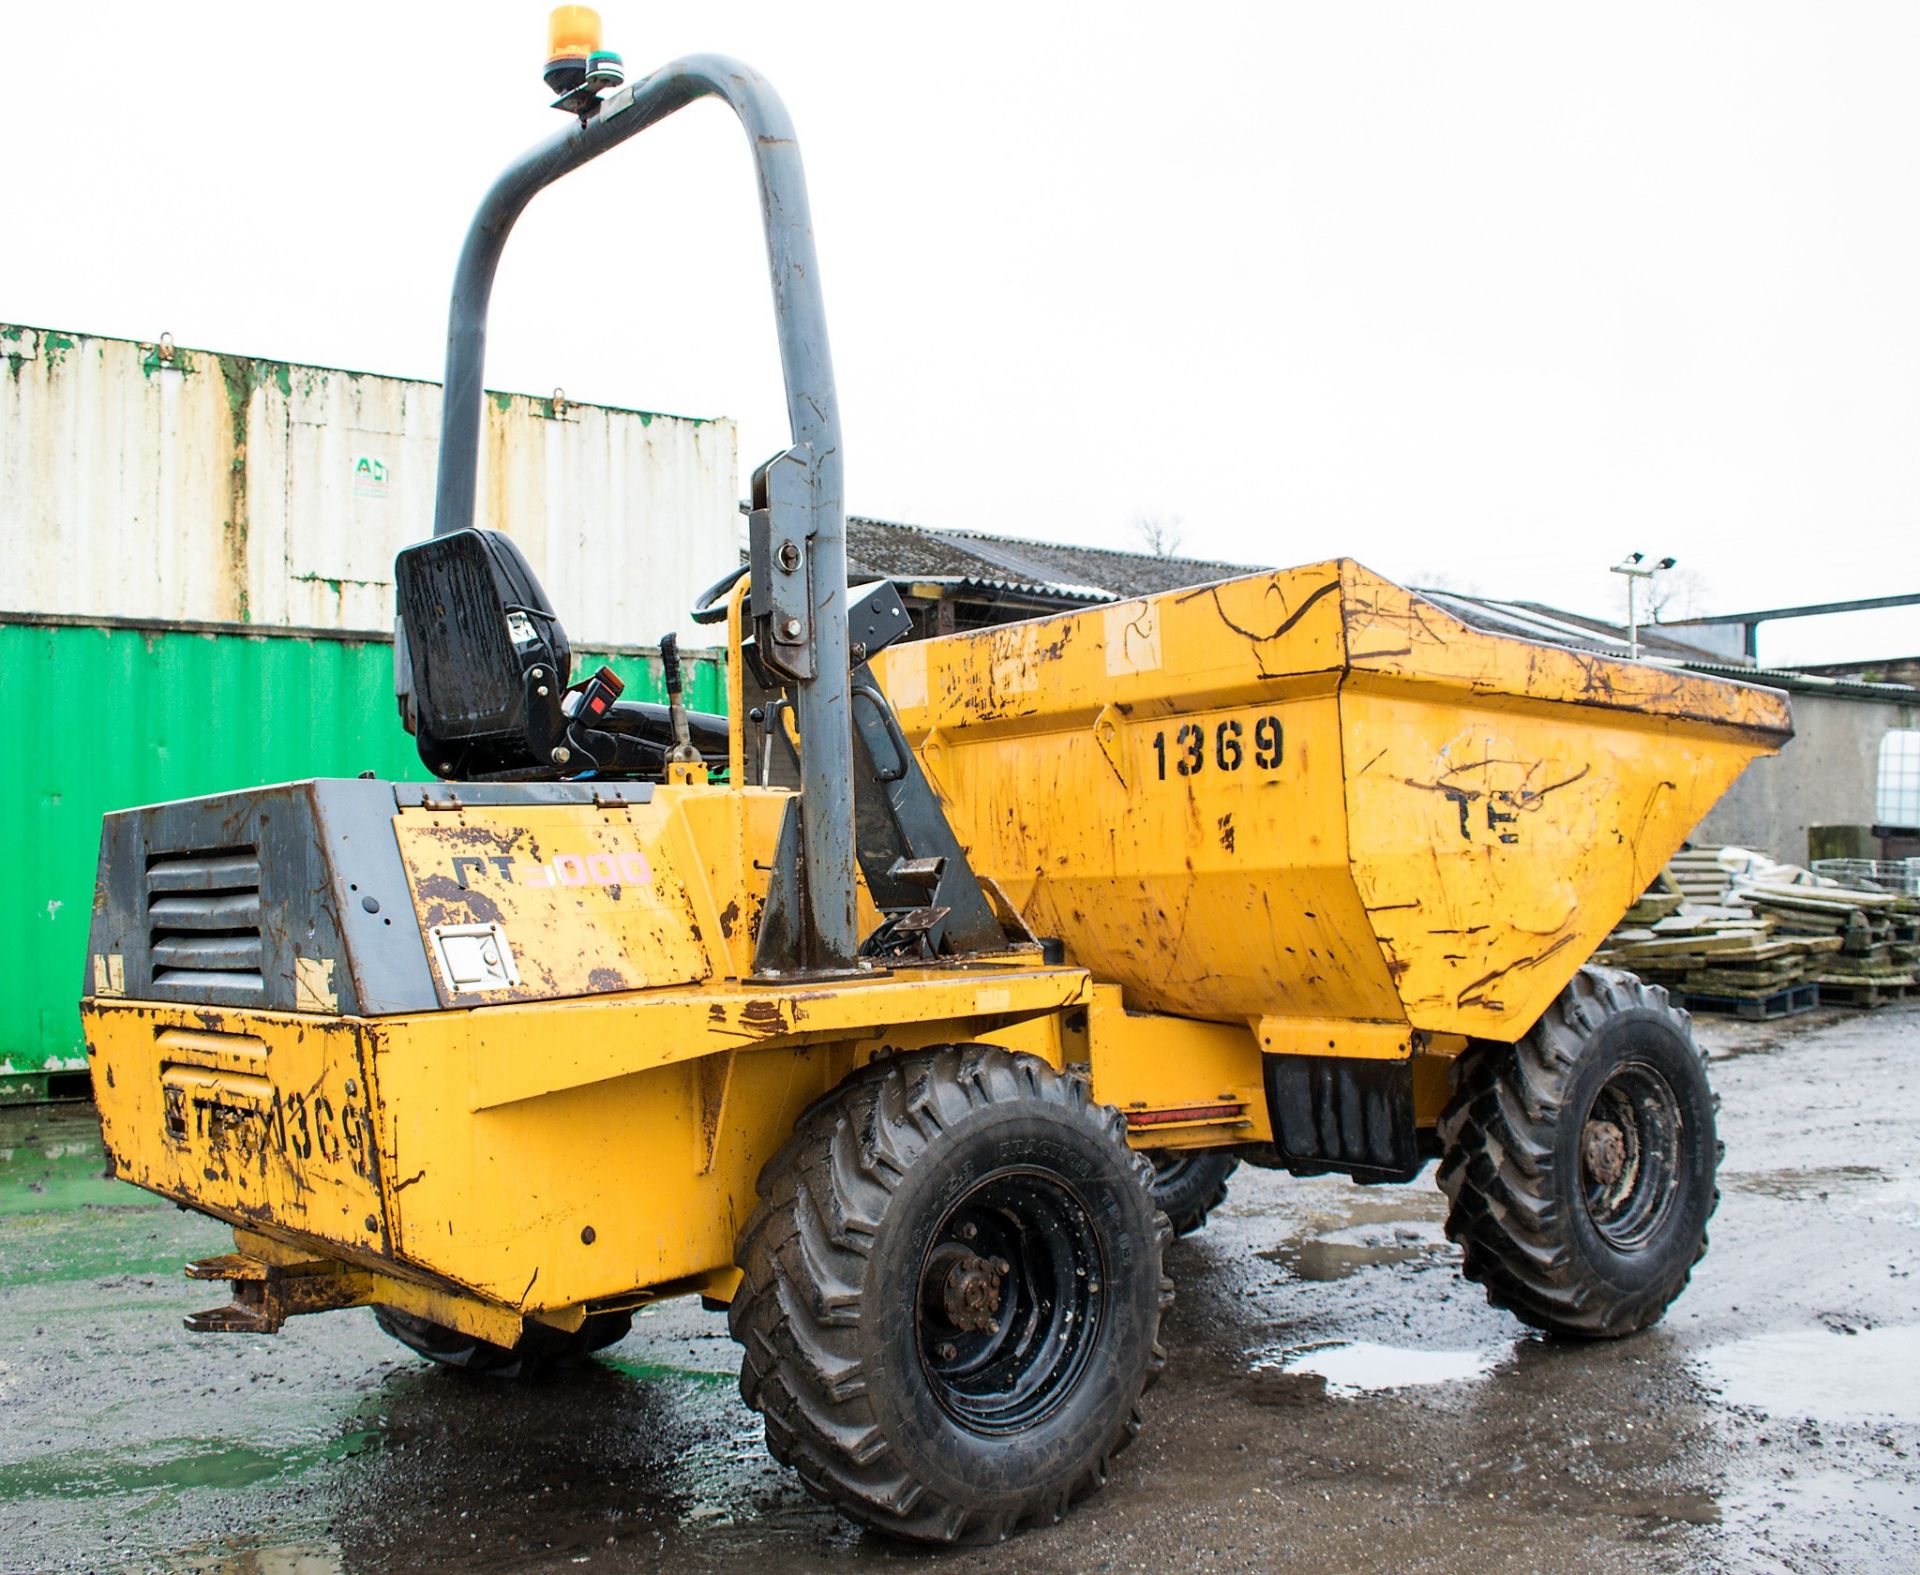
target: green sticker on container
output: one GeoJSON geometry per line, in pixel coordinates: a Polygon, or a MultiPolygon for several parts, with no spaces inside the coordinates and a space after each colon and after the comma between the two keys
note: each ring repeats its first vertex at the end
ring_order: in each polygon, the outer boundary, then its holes
{"type": "Polygon", "coordinates": [[[388,470],[384,461],[372,455],[362,454],[355,456],[353,463],[353,490],[356,497],[376,498],[383,499],[388,495],[388,470]]]}

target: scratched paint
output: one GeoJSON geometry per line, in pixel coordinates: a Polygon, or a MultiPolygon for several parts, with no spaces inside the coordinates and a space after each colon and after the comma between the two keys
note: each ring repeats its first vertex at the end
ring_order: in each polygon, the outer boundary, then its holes
{"type": "Polygon", "coordinates": [[[662,845],[670,830],[669,800],[606,812],[589,806],[552,806],[529,810],[408,811],[395,820],[396,833],[411,884],[421,933],[429,937],[450,927],[493,926],[514,957],[518,982],[467,990],[449,976],[442,951],[430,948],[443,1001],[450,1006],[561,998],[696,982],[712,972],[686,887],[662,845]]]}
{"type": "Polygon", "coordinates": [[[259,1017],[237,1026],[218,1014],[190,1008],[131,1008],[126,1023],[144,1036],[148,1066],[113,1076],[99,1114],[119,1178],[179,1198],[237,1224],[269,1222],[337,1241],[351,1250],[378,1254],[386,1245],[385,1211],[381,1199],[382,1158],[374,1124],[374,1070],[366,1037],[352,1021],[259,1017]]]}
{"type": "Polygon", "coordinates": [[[977,869],[1002,885],[1036,933],[1063,938],[1076,961],[1125,988],[1129,1006],[1225,1022],[1273,1018],[1406,1022],[1417,1029],[1514,1039],[1531,1024],[1747,762],[1790,736],[1784,698],[1773,692],[1484,634],[1344,559],[936,641],[874,661],[884,687],[903,671],[897,705],[977,869]]]}

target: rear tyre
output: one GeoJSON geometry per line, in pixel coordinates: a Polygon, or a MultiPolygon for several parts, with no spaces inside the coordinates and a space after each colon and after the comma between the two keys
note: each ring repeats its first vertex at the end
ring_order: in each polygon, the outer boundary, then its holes
{"type": "Polygon", "coordinates": [[[523,1379],[579,1365],[593,1353],[620,1340],[631,1330],[632,1314],[624,1312],[589,1315],[579,1330],[570,1333],[528,1322],[520,1340],[512,1347],[497,1345],[383,1304],[372,1309],[382,1330],[418,1354],[442,1366],[500,1379],[523,1379]]]}
{"type": "Polygon", "coordinates": [[[1463,1057],[1455,1096],[1438,1123],[1444,1152],[1437,1180],[1451,1202],[1446,1232],[1463,1250],[1463,1273],[1484,1285],[1490,1301],[1542,1330],[1571,1337],[1617,1337],[1653,1324],[1681,1291],[1707,1246],[1706,1224],[1717,1202],[1715,1103],[1687,1015],[1670,1004],[1665,991],[1623,972],[1584,968],[1530,1032],[1515,1045],[1478,1044],[1463,1057]]]}
{"type": "Polygon", "coordinates": [[[1153,1169],[1152,1195],[1157,1206],[1166,1214],[1175,1235],[1182,1236],[1202,1228],[1211,1212],[1226,1198],[1228,1180],[1238,1167],[1238,1158],[1212,1150],[1159,1150],[1146,1153],[1153,1169]]]}
{"type": "Polygon", "coordinates": [[[995,1541],[1022,1524],[1050,1522],[1104,1483],[1112,1457],[1140,1431],[1139,1399],[1163,1366],[1159,1324],[1172,1287],[1161,1273],[1168,1226],[1151,1199],[1149,1165],[1127,1148],[1124,1118],[1090,1102],[1085,1080],[1060,1074],[1039,1059],[983,1046],[909,1054],[866,1068],[810,1109],[760,1177],[760,1199],[736,1250],[745,1279],[730,1308],[730,1330],[744,1347],[741,1394],[764,1417],[768,1447],[815,1495],[859,1523],[904,1539],[941,1543],[995,1541]]]}

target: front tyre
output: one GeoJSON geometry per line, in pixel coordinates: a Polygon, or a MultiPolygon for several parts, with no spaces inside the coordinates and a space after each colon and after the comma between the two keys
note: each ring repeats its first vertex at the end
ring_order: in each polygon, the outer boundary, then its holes
{"type": "Polygon", "coordinates": [[[1168,1227],[1151,1200],[1149,1166],[1128,1149],[1122,1116],[1090,1102],[1086,1085],[1033,1057],[975,1045],[900,1056],[867,1068],[811,1108],[761,1176],[761,1197],[736,1250],[745,1278],[730,1307],[730,1330],[744,1347],[741,1394],[764,1418],[769,1448],[816,1496],[860,1523],[908,1540],[948,1543],[996,1540],[1022,1524],[1051,1521],[1104,1483],[1111,1458],[1139,1432],[1139,1399],[1164,1365],[1158,1331],[1171,1288],[1161,1272],[1168,1227]]]}
{"type": "Polygon", "coordinates": [[[1515,1045],[1478,1044],[1463,1057],[1456,1092],[1438,1124],[1444,1152],[1438,1179],[1451,1204],[1446,1230],[1462,1248],[1464,1273],[1485,1286],[1490,1301],[1539,1329],[1562,1335],[1616,1338],[1654,1323],[1679,1294],[1706,1248],[1719,1154],[1714,1101],[1687,1015],[1670,1004],[1665,991],[1624,972],[1583,968],[1534,1028],[1515,1045]]]}

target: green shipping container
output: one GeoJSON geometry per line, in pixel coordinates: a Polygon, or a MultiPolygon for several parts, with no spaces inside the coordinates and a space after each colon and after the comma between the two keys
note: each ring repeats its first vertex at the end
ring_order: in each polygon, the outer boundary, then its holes
{"type": "MultiPolygon", "coordinates": [[[[169,625],[0,614],[0,697],[4,698],[9,741],[0,782],[0,819],[13,850],[0,885],[0,957],[6,960],[0,998],[0,1104],[86,1093],[86,1064],[77,1006],[82,991],[101,817],[110,810],[311,776],[427,777],[394,706],[392,642],[375,635],[226,625],[169,625]]],[[[656,651],[631,649],[576,655],[576,672],[606,662],[621,674],[631,699],[665,699],[656,651]]],[[[687,703],[696,710],[725,710],[725,661],[711,654],[687,656],[687,703]]]]}

